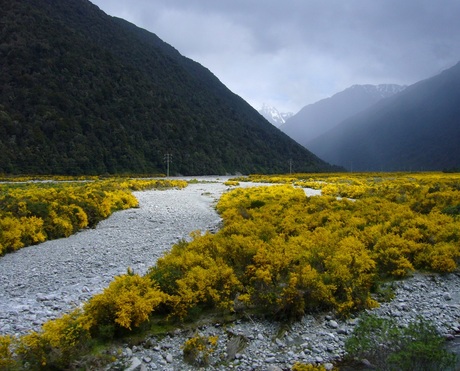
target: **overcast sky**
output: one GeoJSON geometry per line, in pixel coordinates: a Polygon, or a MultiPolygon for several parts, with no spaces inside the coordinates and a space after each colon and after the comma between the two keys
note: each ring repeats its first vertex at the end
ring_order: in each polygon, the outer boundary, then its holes
{"type": "Polygon", "coordinates": [[[304,106],[330,96],[354,84],[373,84],[388,83],[411,84],[436,74],[460,61],[460,0],[90,0],[108,14],[123,18],[154,33],[188,57],[207,67],[229,88],[259,110],[263,103],[277,107],[282,112],[291,111],[295,113],[304,106]]]}

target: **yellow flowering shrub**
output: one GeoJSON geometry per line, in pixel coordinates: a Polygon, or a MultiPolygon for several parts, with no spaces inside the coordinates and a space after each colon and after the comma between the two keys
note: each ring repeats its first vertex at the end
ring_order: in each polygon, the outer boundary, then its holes
{"type": "Polygon", "coordinates": [[[157,179],[109,179],[98,181],[94,179],[93,181],[77,182],[68,182],[18,183],[0,184],[0,255],[51,239],[66,237],[86,227],[93,227],[100,221],[106,218],[116,211],[138,206],[138,201],[131,192],[135,190],[142,190],[155,188],[160,189],[173,187],[182,188],[188,184],[184,181],[157,179]]]}
{"type": "Polygon", "coordinates": [[[22,226],[20,220],[9,216],[0,219],[0,253],[3,254],[9,251],[14,251],[19,249],[25,245],[21,240],[22,234],[22,226]]]}
{"type": "MultiPolygon", "coordinates": [[[[371,297],[371,290],[382,277],[403,277],[417,269],[450,272],[457,270],[460,259],[460,174],[402,174],[298,174],[287,176],[250,176],[249,180],[270,183],[270,186],[233,189],[222,196],[216,207],[223,219],[223,226],[216,234],[193,232],[191,241],[179,241],[143,277],[130,273],[116,278],[103,293],[95,296],[85,305],[81,313],[74,313],[43,326],[43,332],[29,334],[16,341],[0,337],[0,362],[11,362],[12,351],[24,360],[32,360],[38,365],[60,365],[62,358],[71,357],[86,339],[113,338],[141,325],[154,313],[184,318],[204,308],[234,311],[251,311],[280,318],[298,317],[309,311],[332,309],[342,315],[378,305],[371,297]],[[310,185],[322,190],[322,196],[307,197],[301,186],[310,185]]],[[[64,190],[50,185],[40,190],[50,202],[37,198],[37,190],[6,190],[0,186],[0,200],[3,204],[0,221],[0,248],[3,253],[41,240],[55,229],[65,234],[86,224],[90,226],[105,215],[119,208],[136,206],[136,201],[127,189],[147,187],[148,182],[131,183],[124,178],[123,183],[112,181],[106,184],[81,184],[64,190]]],[[[209,339],[194,337],[183,346],[194,359],[204,359],[198,352],[213,349],[209,339]]],[[[292,370],[321,369],[322,366],[296,364],[292,370]]]]}
{"type": "Polygon", "coordinates": [[[88,342],[90,338],[89,333],[84,329],[81,319],[81,311],[77,309],[72,312],[54,320],[46,322],[38,332],[31,332],[14,341],[14,351],[19,358],[17,361],[10,353],[9,362],[16,366],[19,363],[28,365],[27,369],[37,370],[46,369],[64,369],[74,360],[83,354],[89,347],[88,342]]]}
{"type": "Polygon", "coordinates": [[[229,180],[225,182],[224,181],[224,185],[229,186],[237,186],[241,184],[237,181],[229,180]]]}
{"type": "Polygon", "coordinates": [[[293,371],[326,371],[326,368],[322,365],[303,364],[299,362],[297,362],[293,365],[292,370],[293,371]]]}
{"type": "Polygon", "coordinates": [[[21,337],[17,347],[16,352],[23,361],[23,363],[29,363],[32,370],[39,370],[44,368],[49,365],[48,359],[50,354],[52,350],[49,346],[40,335],[38,332],[31,332],[21,337]]]}
{"type": "Polygon", "coordinates": [[[441,272],[449,272],[457,268],[459,260],[459,230],[456,218],[456,209],[448,206],[450,202],[457,203],[460,177],[445,176],[390,174],[385,178],[379,174],[337,175],[317,174],[299,175],[292,177],[249,177],[253,182],[284,183],[294,182],[296,186],[310,184],[322,189],[326,196],[306,198],[302,191],[286,185],[234,190],[222,196],[217,207],[224,220],[223,229],[214,237],[224,248],[223,255],[233,268],[244,287],[238,298],[248,306],[262,306],[274,313],[297,314],[316,306],[330,306],[344,314],[361,308],[372,307],[378,304],[370,298],[370,290],[380,276],[402,277],[416,269],[429,269],[441,272]],[[430,198],[430,207],[419,208],[425,198],[430,198]],[[308,279],[301,279],[303,271],[308,279]],[[350,200],[336,197],[350,197],[350,200]]]}
{"type": "Polygon", "coordinates": [[[134,327],[137,327],[147,320],[154,310],[167,299],[167,295],[162,292],[156,283],[151,280],[146,276],[140,276],[136,274],[128,273],[128,274],[116,277],[106,289],[101,293],[94,296],[85,304],[82,321],[85,329],[95,336],[112,337],[118,329],[126,329],[130,330],[134,327]]]}
{"type": "Polygon", "coordinates": [[[34,216],[30,216],[28,217],[20,217],[20,222],[22,226],[21,229],[21,240],[25,246],[27,246],[43,242],[46,240],[46,235],[43,228],[44,222],[41,218],[34,216]]]}
{"type": "Polygon", "coordinates": [[[185,341],[182,347],[183,351],[184,360],[188,363],[195,366],[207,366],[209,363],[209,358],[214,351],[217,349],[218,336],[209,336],[197,335],[185,341]]]}
{"type": "Polygon", "coordinates": [[[458,245],[446,242],[441,242],[433,245],[426,244],[421,252],[417,256],[415,260],[416,265],[421,268],[439,272],[447,273],[455,271],[457,269],[460,258],[460,249],[458,245]]]}
{"type": "Polygon", "coordinates": [[[12,349],[14,340],[12,336],[7,335],[1,336],[0,334],[0,369],[6,369],[4,370],[12,369],[13,367],[16,363],[13,357],[13,354],[12,349]]]}
{"type": "Polygon", "coordinates": [[[375,253],[377,262],[382,273],[386,273],[398,277],[404,277],[410,272],[414,270],[413,266],[410,259],[411,251],[414,244],[396,234],[388,234],[381,237],[375,245],[373,250],[375,253]]]}
{"type": "Polygon", "coordinates": [[[202,235],[197,232],[193,234],[194,240],[188,243],[184,241],[174,246],[171,252],[158,260],[156,266],[151,268],[149,275],[152,280],[156,281],[164,292],[170,295],[171,313],[181,318],[187,316],[188,310],[198,305],[214,307],[225,309],[231,309],[235,294],[241,285],[232,268],[221,255],[222,248],[210,233],[202,235]]]}
{"type": "Polygon", "coordinates": [[[338,244],[335,253],[329,256],[325,260],[325,271],[331,282],[335,287],[334,298],[338,312],[342,314],[347,314],[358,309],[369,307],[370,302],[369,293],[372,286],[375,281],[375,268],[376,264],[362,242],[355,237],[351,236],[342,239],[338,244]]]}
{"type": "Polygon", "coordinates": [[[66,358],[68,357],[80,347],[89,339],[89,334],[86,330],[83,325],[81,316],[82,312],[80,309],[76,309],[70,313],[66,314],[59,318],[45,323],[42,327],[41,338],[52,348],[59,351],[61,357],[66,358]]]}

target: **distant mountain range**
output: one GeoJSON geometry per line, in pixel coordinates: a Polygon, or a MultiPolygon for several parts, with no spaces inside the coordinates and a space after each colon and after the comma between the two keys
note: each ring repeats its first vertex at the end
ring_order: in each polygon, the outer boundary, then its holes
{"type": "Polygon", "coordinates": [[[108,16],[87,0],[15,0],[2,2],[0,52],[0,173],[57,174],[156,173],[165,172],[164,154],[172,154],[171,173],[188,175],[238,173],[280,173],[289,171],[289,161],[293,162],[295,171],[329,171],[336,170],[270,124],[242,99],[230,91],[206,68],[182,55],[155,35],[121,19],[108,16]]]}
{"type": "Polygon", "coordinates": [[[282,113],[278,111],[275,107],[266,105],[264,104],[260,110],[258,112],[272,124],[277,127],[279,127],[284,124],[285,124],[287,120],[293,116],[293,112],[282,113]]]}
{"type": "Polygon", "coordinates": [[[388,97],[405,89],[405,86],[390,84],[382,84],[380,85],[354,85],[349,88],[330,97],[304,107],[299,112],[288,119],[279,128],[284,132],[301,144],[307,147],[310,141],[331,129],[344,120],[365,109],[376,103],[380,100],[388,97]]]}
{"type": "Polygon", "coordinates": [[[320,157],[332,163],[343,166],[352,171],[399,171],[460,170],[460,63],[436,76],[426,79],[408,87],[404,90],[385,99],[345,120],[326,133],[305,143],[307,147],[320,157]]]}

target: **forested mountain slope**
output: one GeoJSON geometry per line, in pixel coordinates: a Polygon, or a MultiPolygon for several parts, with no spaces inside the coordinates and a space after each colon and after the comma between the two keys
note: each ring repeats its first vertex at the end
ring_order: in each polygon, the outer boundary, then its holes
{"type": "Polygon", "coordinates": [[[322,158],[355,171],[402,171],[451,170],[460,168],[460,63],[435,76],[410,86],[400,93],[383,100],[366,110],[346,120],[322,136],[307,143],[308,148],[322,158]]]}
{"type": "Polygon", "coordinates": [[[108,16],[97,7],[85,0],[1,0],[0,77],[0,173],[58,173],[62,174],[143,173],[165,172],[164,154],[172,154],[171,172],[178,174],[210,174],[264,172],[287,172],[291,158],[297,171],[326,171],[332,168],[272,126],[241,98],[231,92],[207,69],[195,62],[182,56],[173,48],[154,35],[123,20],[108,16]]]}

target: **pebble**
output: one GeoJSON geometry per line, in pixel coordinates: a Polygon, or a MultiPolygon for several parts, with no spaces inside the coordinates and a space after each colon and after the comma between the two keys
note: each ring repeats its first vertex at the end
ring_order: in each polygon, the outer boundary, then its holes
{"type": "Polygon", "coordinates": [[[131,361],[131,365],[124,371],[138,371],[142,370],[142,363],[138,358],[134,357],[131,361]]]}
{"type": "Polygon", "coordinates": [[[334,329],[337,329],[339,325],[338,324],[335,320],[329,320],[328,324],[329,326],[330,327],[334,329]]]}

